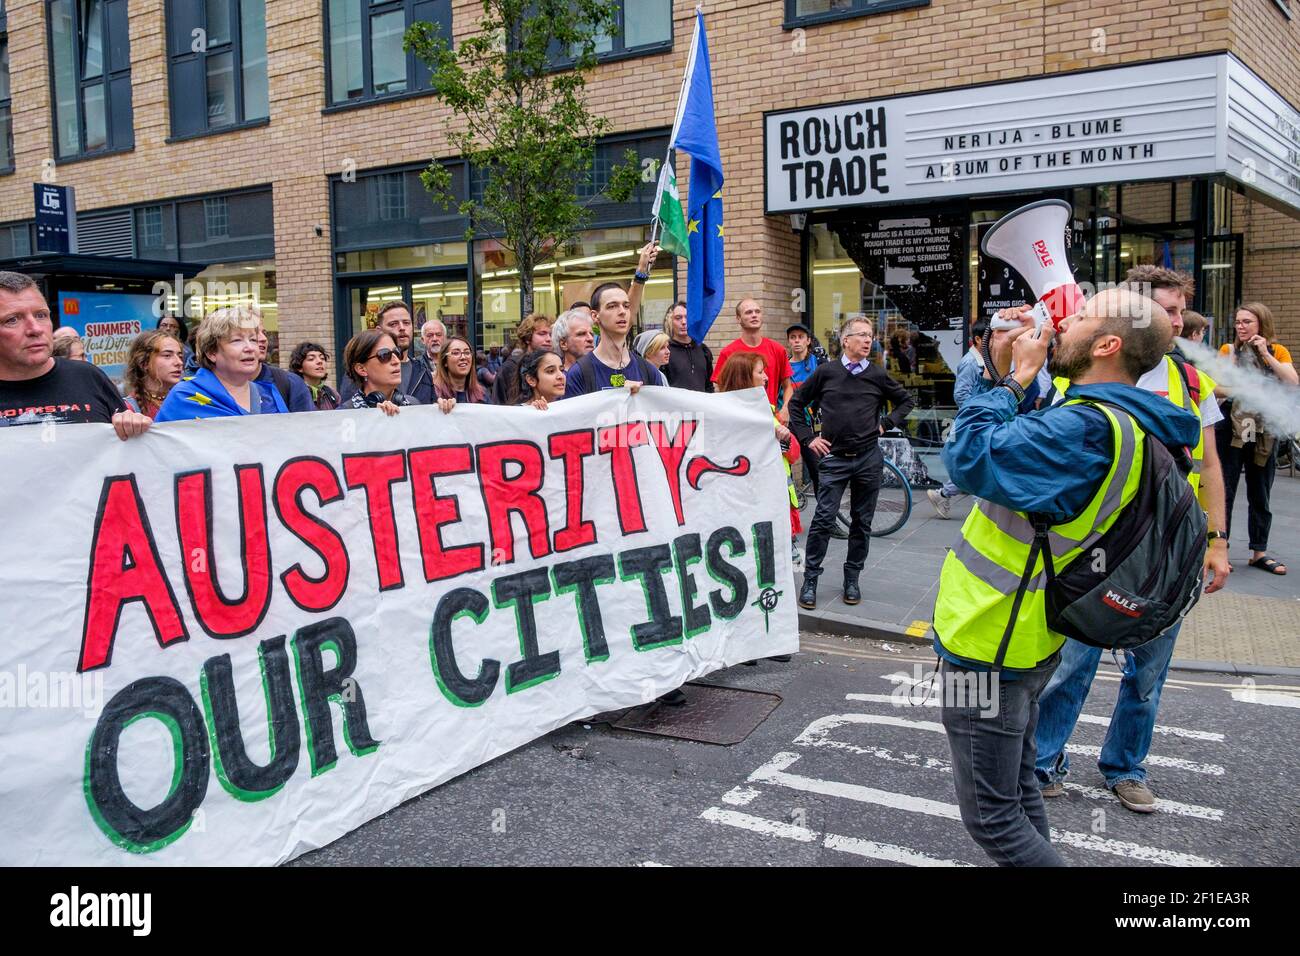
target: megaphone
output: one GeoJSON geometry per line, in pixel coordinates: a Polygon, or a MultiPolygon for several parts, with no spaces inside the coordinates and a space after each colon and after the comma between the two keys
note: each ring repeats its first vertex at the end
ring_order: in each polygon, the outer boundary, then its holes
{"type": "MultiPolygon", "coordinates": [[[[1030,203],[1007,214],[987,230],[981,241],[981,252],[1006,262],[1022,276],[1039,300],[1031,312],[1037,329],[1049,320],[1056,329],[1062,320],[1078,311],[1085,302],[1083,291],[1076,283],[1069,267],[1064,239],[1067,226],[1072,216],[1072,206],[1063,200],[1051,199],[1030,203]]],[[[1021,327],[1018,321],[994,318],[990,324],[993,329],[1012,329],[1021,327]]]]}

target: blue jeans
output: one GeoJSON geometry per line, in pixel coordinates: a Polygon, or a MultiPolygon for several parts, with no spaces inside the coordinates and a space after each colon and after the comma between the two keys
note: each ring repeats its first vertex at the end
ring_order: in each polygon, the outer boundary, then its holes
{"type": "MultiPolygon", "coordinates": [[[[1181,623],[1157,639],[1125,653],[1118,696],[1097,764],[1109,789],[1124,780],[1146,781],[1147,773],[1142,764],[1150,749],[1160,697],[1181,623]]],[[[1103,651],[1068,638],[1061,650],[1059,665],[1040,697],[1036,744],[1036,776],[1044,784],[1064,779],[1069,770],[1069,756],[1064,752],[1086,700],[1103,651]]]]}

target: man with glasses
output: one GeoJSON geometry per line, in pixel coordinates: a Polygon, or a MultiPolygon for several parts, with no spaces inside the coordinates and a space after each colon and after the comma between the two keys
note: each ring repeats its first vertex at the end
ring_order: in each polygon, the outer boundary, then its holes
{"type": "Polygon", "coordinates": [[[806,540],[804,578],[798,601],[802,608],[815,609],[817,582],[846,485],[850,493],[851,520],[844,571],[843,602],[853,606],[862,600],[858,580],[868,554],[868,538],[881,481],[884,460],[877,439],[887,428],[900,428],[915,403],[909,391],[868,360],[872,342],[872,325],[866,318],[848,319],[841,332],[841,360],[822,363],[794,393],[789,405],[790,428],[802,444],[818,456],[819,477],[816,512],[806,540]],[[814,437],[807,411],[820,412],[821,436],[814,437]],[[881,412],[887,400],[894,410],[882,420],[881,412]]]}

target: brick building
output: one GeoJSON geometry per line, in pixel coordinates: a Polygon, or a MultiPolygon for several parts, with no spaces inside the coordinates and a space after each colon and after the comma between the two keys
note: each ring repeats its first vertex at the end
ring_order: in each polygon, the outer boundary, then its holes
{"type": "MultiPolygon", "coordinates": [[[[1168,261],[1197,273],[1199,306],[1224,340],[1237,302],[1262,298],[1281,316],[1281,341],[1300,347],[1300,304],[1287,285],[1300,274],[1300,24],[1294,0],[708,0],[707,15],[726,187],[728,300],[711,337],[724,342],[735,330],[730,308],[742,293],[762,301],[772,335],[802,317],[825,340],[848,312],[879,316],[882,336],[920,332],[917,386],[934,407],[946,405],[943,383],[919,376],[960,353],[963,320],[1009,294],[977,252],[980,226],[1028,200],[1063,197],[1074,207],[1071,255],[1082,280],[1112,282],[1132,263],[1168,261]],[[878,178],[854,154],[852,115],[886,119],[878,178]],[[796,144],[808,120],[827,136],[793,173],[780,153],[783,122],[796,144]]],[[[6,0],[0,24],[8,70],[0,94],[0,259],[34,263],[33,181],[75,186],[81,253],[183,264],[205,293],[204,310],[241,298],[261,301],[284,355],[304,338],[340,347],[381,300],[401,295],[488,346],[500,343],[518,313],[511,254],[488,236],[465,243],[463,221],[428,202],[417,173],[433,157],[450,164],[464,190],[472,178],[449,152],[447,113],[428,92],[421,66],[401,52],[401,32],[415,19],[442,21],[457,37],[474,28],[479,0],[98,0],[6,0]]],[[[691,36],[694,3],[689,0],[622,0],[619,24],[589,82],[589,101],[617,130],[597,151],[596,175],[631,147],[647,162],[662,160],[691,36]]],[[[625,205],[596,200],[592,229],[539,275],[538,309],[554,312],[607,278],[627,278],[649,225],[650,184],[625,205]]],[[[686,281],[665,256],[647,285],[644,321],[653,324],[686,281]]],[[[66,285],[74,292],[153,295],[150,278],[91,277],[66,285]]]]}

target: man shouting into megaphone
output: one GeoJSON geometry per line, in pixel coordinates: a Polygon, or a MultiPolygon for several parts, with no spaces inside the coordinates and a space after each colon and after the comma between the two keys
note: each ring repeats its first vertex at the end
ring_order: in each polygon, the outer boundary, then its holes
{"type": "MultiPolygon", "coordinates": [[[[962,818],[973,839],[1001,865],[1062,865],[1053,846],[1034,768],[1038,698],[1057,665],[1065,637],[1050,605],[1045,547],[1057,576],[1061,577],[1133,508],[1148,507],[1153,499],[1143,461],[1155,457],[1146,436],[1172,448],[1195,446],[1201,429],[1196,416],[1135,385],[1139,377],[1163,358],[1172,337],[1170,317],[1159,304],[1129,289],[1102,292],[1053,332],[1050,322],[1035,333],[1032,317],[1016,309],[1022,327],[992,334],[983,383],[958,414],[942,457],[955,484],[979,498],[943,566],[933,621],[943,683],[942,718],[952,751],[954,782],[962,818]],[[1055,336],[1052,372],[1072,380],[1066,402],[1031,414],[1017,414],[1024,392],[1042,367],[1055,336]]],[[[1104,610],[1126,623],[1143,617],[1139,596],[1126,591],[1104,610]]],[[[1200,555],[1190,572],[1199,595],[1200,555]]]]}

